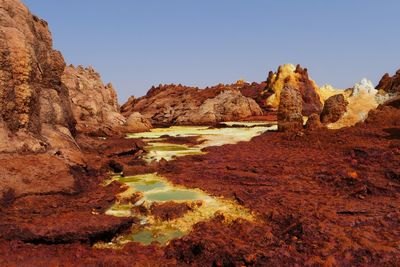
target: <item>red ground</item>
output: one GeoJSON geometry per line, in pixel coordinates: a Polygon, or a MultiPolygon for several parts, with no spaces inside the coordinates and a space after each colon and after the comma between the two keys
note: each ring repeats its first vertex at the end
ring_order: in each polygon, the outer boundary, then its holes
{"type": "MultiPolygon", "coordinates": [[[[315,266],[355,265],[368,266],[397,266],[400,262],[400,109],[385,107],[369,116],[367,123],[341,130],[321,130],[296,134],[269,132],[250,141],[208,149],[209,154],[184,157],[170,162],[149,166],[133,158],[141,152],[138,146],[131,153],[123,154],[133,144],[123,140],[93,141],[84,140],[88,156],[88,164],[99,170],[107,170],[108,160],[115,160],[133,173],[157,170],[175,183],[203,189],[215,195],[233,199],[254,211],[258,216],[258,221],[253,223],[239,220],[227,226],[221,217],[197,225],[189,235],[174,241],[164,249],[154,245],[146,247],[131,243],[121,250],[100,250],[91,248],[89,243],[96,239],[104,239],[115,231],[122,231],[126,222],[116,222],[111,218],[89,219],[85,217],[92,211],[102,211],[112,202],[117,186],[106,189],[96,186],[94,182],[83,186],[80,194],[71,196],[63,195],[32,197],[9,202],[8,208],[1,210],[1,223],[0,266],[161,266],[175,265],[192,266],[315,266]],[[26,233],[32,233],[42,238],[31,240],[26,233]],[[82,214],[79,220],[68,216],[82,214]],[[29,215],[42,220],[30,219],[29,215]],[[104,235],[103,229],[110,230],[104,235]]],[[[101,171],[94,176],[86,172],[73,174],[82,177],[99,177],[101,171]]],[[[174,208],[167,208],[168,217],[173,216],[174,208]]]]}

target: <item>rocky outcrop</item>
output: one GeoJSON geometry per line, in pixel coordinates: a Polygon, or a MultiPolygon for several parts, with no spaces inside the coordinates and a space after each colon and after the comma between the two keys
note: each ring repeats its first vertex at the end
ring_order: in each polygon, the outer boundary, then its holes
{"type": "Polygon", "coordinates": [[[130,112],[133,106],[136,104],[137,100],[135,96],[130,96],[127,101],[128,102],[126,102],[121,106],[120,111],[123,114],[129,114],[132,112],[130,112]]]}
{"type": "Polygon", "coordinates": [[[309,116],[305,125],[305,129],[309,131],[311,131],[319,129],[323,127],[320,120],[320,115],[314,113],[309,116]]]}
{"type": "Polygon", "coordinates": [[[332,96],[325,101],[323,110],[320,117],[322,123],[333,123],[338,121],[345,113],[347,109],[348,102],[345,99],[344,95],[342,94],[339,94],[332,96]]]}
{"type": "Polygon", "coordinates": [[[81,66],[75,67],[71,65],[66,68],[62,77],[62,82],[68,89],[71,101],[73,115],[77,122],[76,128],[79,132],[86,133],[104,134],[108,135],[118,131],[119,128],[125,124],[125,118],[120,114],[117,96],[112,84],[104,84],[101,79],[100,75],[91,67],[85,68],[81,66]]]}
{"type": "Polygon", "coordinates": [[[238,83],[241,81],[237,81],[239,82],[235,83],[240,85],[238,89],[239,89],[243,96],[251,98],[255,100],[258,105],[262,108],[264,107],[264,100],[262,97],[262,92],[263,92],[266,85],[266,82],[256,83],[258,82],[246,83],[248,82],[238,83]]]}
{"type": "Polygon", "coordinates": [[[389,106],[400,109],[400,95],[399,95],[395,97],[394,97],[387,101],[382,105],[386,106],[389,106]]]}
{"type": "Polygon", "coordinates": [[[238,89],[240,85],[235,84],[233,85],[220,85],[202,90],[195,87],[189,87],[178,85],[164,85],[150,89],[147,95],[138,99],[130,98],[127,103],[122,106],[121,110],[125,117],[129,117],[133,112],[140,112],[146,118],[150,120],[152,124],[163,125],[214,124],[221,121],[237,120],[252,116],[262,115],[262,111],[254,100],[243,96],[238,89]]]}
{"type": "Polygon", "coordinates": [[[149,131],[152,127],[150,120],[146,119],[143,115],[138,112],[134,112],[126,119],[125,126],[125,132],[135,133],[136,132],[142,132],[149,131]]]}
{"type": "Polygon", "coordinates": [[[214,98],[207,99],[198,109],[190,112],[184,116],[179,117],[177,120],[177,124],[188,124],[186,123],[200,124],[215,123],[223,121],[233,121],[252,116],[262,115],[262,111],[253,99],[244,97],[238,90],[228,90],[222,92],[214,98]]]}
{"type": "Polygon", "coordinates": [[[280,98],[278,111],[277,115],[278,121],[278,131],[287,132],[292,132],[301,131],[303,128],[302,105],[302,98],[300,93],[297,89],[290,87],[284,87],[280,94],[280,98]]]}
{"type": "Polygon", "coordinates": [[[395,75],[391,77],[388,73],[384,74],[384,75],[381,79],[376,89],[378,90],[382,93],[396,94],[400,94],[400,70],[398,70],[395,75]]]}
{"type": "Polygon", "coordinates": [[[314,113],[320,113],[322,109],[322,103],[318,91],[318,87],[314,81],[310,79],[306,68],[303,69],[300,65],[295,66],[290,64],[287,64],[279,67],[277,72],[275,73],[271,71],[269,73],[265,88],[261,96],[265,99],[264,106],[270,109],[277,109],[279,105],[280,95],[283,89],[289,86],[299,91],[301,95],[303,104],[302,115],[308,116],[314,113]]]}
{"type": "MultiPolygon", "coordinates": [[[[346,127],[354,126],[356,123],[364,121],[368,117],[368,113],[372,110],[377,108],[379,104],[382,104],[391,98],[392,96],[388,94],[383,91],[379,91],[375,89],[371,81],[364,78],[360,82],[355,84],[352,88],[345,91],[343,93],[345,100],[349,104],[346,104],[346,112],[335,122],[331,122],[327,121],[328,124],[327,127],[332,129],[336,129],[346,127]]],[[[342,103],[342,110],[344,104],[342,103]]]]}
{"type": "Polygon", "coordinates": [[[65,67],[65,63],[61,53],[52,49],[52,39],[46,22],[33,15],[29,11],[20,1],[12,0],[1,0],[0,5],[0,151],[5,152],[22,151],[46,151],[49,147],[68,146],[73,146],[73,135],[75,131],[75,123],[69,103],[68,90],[61,84],[61,76],[65,67]]]}

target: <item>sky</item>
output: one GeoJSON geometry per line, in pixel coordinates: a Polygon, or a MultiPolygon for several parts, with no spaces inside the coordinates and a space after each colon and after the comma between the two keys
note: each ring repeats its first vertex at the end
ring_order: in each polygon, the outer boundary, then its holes
{"type": "Polygon", "coordinates": [[[143,96],[152,85],[172,83],[203,87],[244,79],[249,82],[266,80],[267,73],[286,63],[300,64],[308,68],[310,76],[320,85],[328,83],[337,88],[348,88],[365,77],[373,81],[375,85],[386,71],[392,74],[400,67],[400,1],[396,0],[271,0],[127,0],[22,0],[34,14],[48,21],[53,37],[55,49],[60,50],[68,64],[92,66],[100,73],[104,82],[113,82],[122,104],[130,95],[143,96]]]}

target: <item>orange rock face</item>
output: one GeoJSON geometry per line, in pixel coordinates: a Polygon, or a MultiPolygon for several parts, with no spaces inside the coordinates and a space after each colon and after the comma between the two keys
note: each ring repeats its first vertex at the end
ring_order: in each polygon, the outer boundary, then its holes
{"type": "Polygon", "coordinates": [[[111,134],[118,130],[125,122],[125,118],[120,114],[118,101],[116,92],[112,85],[103,83],[99,74],[91,67],[85,68],[81,66],[75,67],[71,65],[66,68],[62,76],[62,82],[68,89],[70,97],[73,115],[78,124],[76,125],[78,132],[96,134],[111,134]]]}
{"type": "Polygon", "coordinates": [[[318,93],[318,88],[315,82],[309,78],[308,73],[306,68],[303,69],[300,65],[295,66],[288,64],[279,67],[277,72],[275,73],[271,71],[268,76],[265,89],[260,96],[265,99],[264,101],[264,107],[272,109],[277,109],[279,105],[280,95],[283,88],[289,86],[298,90],[301,94],[303,104],[302,115],[308,116],[314,113],[320,113],[322,110],[322,103],[318,93]]]}
{"type": "Polygon", "coordinates": [[[71,136],[75,131],[75,124],[70,107],[68,92],[61,84],[61,78],[65,65],[64,60],[60,52],[53,50],[52,45],[52,39],[46,22],[33,15],[29,11],[20,1],[10,0],[0,1],[0,51],[1,55],[0,62],[0,151],[28,150],[33,151],[44,151],[55,140],[54,136],[71,136]]]}

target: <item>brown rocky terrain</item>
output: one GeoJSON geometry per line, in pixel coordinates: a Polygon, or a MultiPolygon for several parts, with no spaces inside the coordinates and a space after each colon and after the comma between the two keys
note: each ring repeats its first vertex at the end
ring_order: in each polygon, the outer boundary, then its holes
{"type": "Polygon", "coordinates": [[[242,83],[230,85],[218,85],[213,87],[202,89],[177,85],[163,85],[151,88],[145,96],[138,99],[131,98],[121,108],[122,113],[127,117],[134,112],[140,112],[146,118],[150,120],[155,125],[172,125],[205,124],[215,124],[221,121],[239,120],[248,117],[261,115],[264,113],[253,99],[243,96],[240,91],[242,83]]]}
{"type": "MultiPolygon", "coordinates": [[[[144,142],[119,135],[99,137],[136,129],[147,130],[150,126],[148,119],[157,124],[197,124],[251,118],[275,118],[274,114],[263,114],[255,101],[261,84],[238,83],[234,85],[221,85],[204,89],[180,86],[161,86],[150,90],[145,97],[129,100],[121,109],[126,118],[119,115],[115,92],[111,86],[104,85],[97,73],[91,68],[67,68],[60,53],[53,50],[47,23],[33,15],[17,0],[0,0],[0,253],[0,266],[399,266],[400,262],[400,103],[398,95],[368,114],[366,120],[353,126],[335,130],[326,129],[319,121],[322,102],[318,103],[313,84],[303,68],[282,68],[268,79],[279,105],[277,117],[282,132],[269,131],[247,142],[204,149],[206,154],[181,157],[175,160],[149,164],[138,157],[146,151],[144,142]],[[118,249],[93,247],[97,241],[107,242],[140,222],[135,218],[122,218],[105,215],[105,211],[112,205],[124,188],[116,181],[105,186],[111,172],[122,172],[127,175],[156,172],[175,184],[201,189],[210,194],[237,202],[254,213],[255,221],[236,220],[227,225],[222,215],[197,224],[189,234],[162,247],[154,243],[146,246],[131,242],[118,249]],[[303,131],[303,111],[310,114],[307,131],[303,131]]],[[[181,217],[193,208],[189,205],[168,202],[150,207],[158,219],[167,220],[181,217]]],[[[343,113],[345,102],[335,97],[324,104],[329,118],[336,118],[343,113]]],[[[394,77],[384,76],[378,88],[386,92],[397,93],[398,72],[394,77]]],[[[171,143],[193,145],[202,142],[194,137],[164,137],[171,143]]]]}
{"type": "MultiPolygon", "coordinates": [[[[398,207],[399,203],[400,142],[400,112],[399,105],[391,104],[370,112],[368,120],[353,127],[336,130],[322,128],[301,134],[269,132],[254,138],[250,142],[207,148],[207,154],[184,157],[152,167],[175,183],[192,188],[200,188],[214,195],[233,199],[255,212],[258,219],[253,222],[237,220],[231,225],[224,224],[222,217],[197,224],[190,234],[163,247],[155,245],[144,246],[134,243],[128,244],[119,250],[91,248],[90,243],[96,240],[105,240],[116,231],[122,231],[126,224],[132,222],[109,220],[107,216],[96,215],[111,203],[120,186],[114,185],[105,191],[95,186],[79,195],[63,196],[36,196],[10,201],[7,207],[2,209],[2,222],[0,229],[7,239],[0,242],[0,263],[5,266],[24,265],[36,266],[45,264],[74,266],[97,265],[140,266],[164,266],[168,265],[189,266],[307,266],[398,266],[400,227],[398,207]],[[80,212],[86,222],[72,226],[64,222],[65,218],[77,217],[80,212]]],[[[107,158],[116,160],[124,168],[139,167],[132,156],[116,156],[132,145],[132,140],[115,139],[97,140],[87,138],[78,140],[85,153],[97,153],[96,157],[88,157],[94,166],[106,166],[107,158]]],[[[186,211],[189,207],[166,204],[158,211],[162,218],[174,218],[186,211]]],[[[124,155],[134,155],[140,151],[140,146],[130,153],[124,155]]]]}
{"type": "Polygon", "coordinates": [[[250,142],[207,149],[209,154],[180,158],[167,164],[162,173],[176,183],[192,187],[198,187],[214,194],[233,198],[259,213],[261,221],[255,224],[238,221],[234,227],[226,227],[219,219],[201,224],[188,236],[173,242],[168,248],[168,255],[179,259],[182,264],[225,265],[275,266],[372,266],[395,266],[399,264],[400,221],[398,220],[400,155],[399,150],[400,112],[398,108],[383,106],[371,113],[367,121],[354,127],[337,130],[322,129],[300,135],[289,133],[269,132],[254,138],[250,142]],[[208,166],[207,171],[202,171],[203,166],[208,166]]]}
{"type": "MultiPolygon", "coordinates": [[[[46,22],[33,15],[29,11],[19,0],[1,0],[0,5],[0,138],[0,240],[17,240],[30,243],[48,243],[91,242],[98,240],[106,240],[134,223],[132,219],[121,219],[101,214],[115,199],[115,194],[121,190],[120,185],[115,184],[106,188],[99,186],[108,176],[110,158],[140,152],[141,145],[136,141],[119,141],[116,149],[97,143],[99,140],[85,137],[79,108],[75,105],[71,105],[71,97],[75,100],[80,98],[77,92],[67,87],[62,80],[65,68],[65,63],[61,53],[52,49],[52,39],[46,22]],[[80,122],[76,128],[76,118],[80,122]]],[[[97,92],[97,77],[91,69],[67,69],[73,73],[71,78],[77,87],[87,89],[91,95],[97,92]]],[[[101,105],[108,104],[118,111],[116,98],[111,89],[98,97],[102,102],[96,104],[101,105]]],[[[92,127],[102,128],[102,121],[92,127]]]]}

